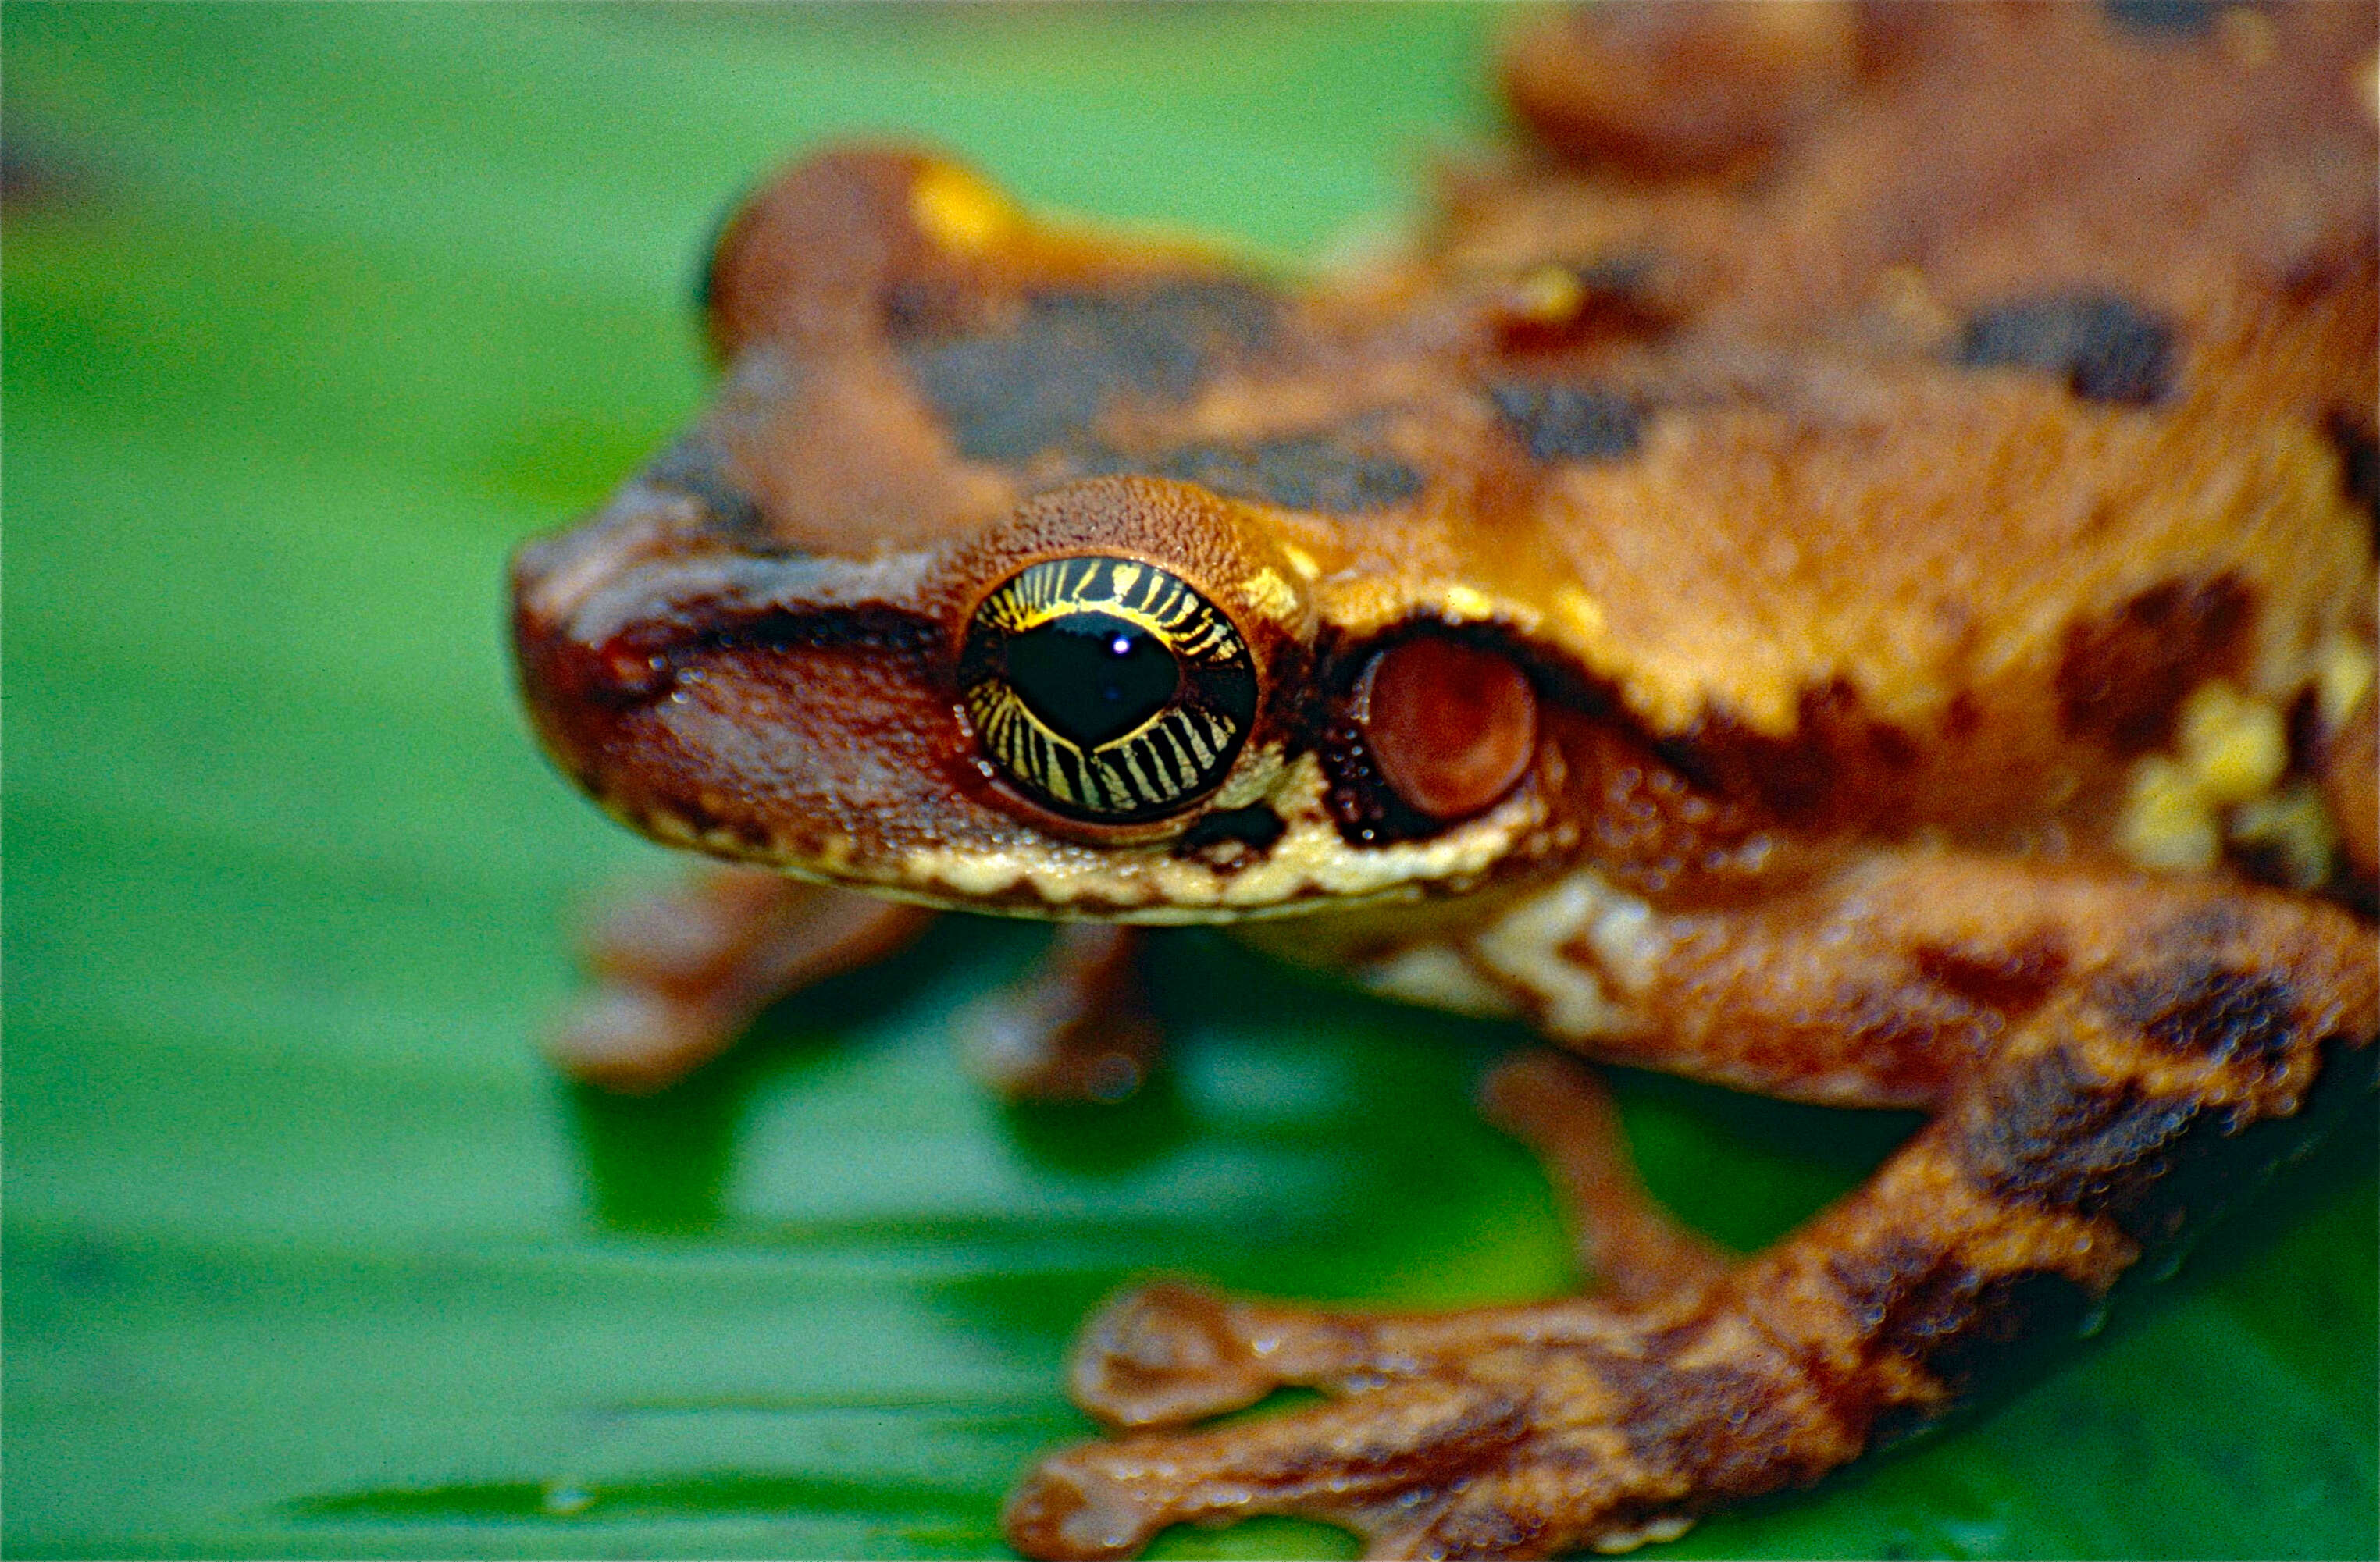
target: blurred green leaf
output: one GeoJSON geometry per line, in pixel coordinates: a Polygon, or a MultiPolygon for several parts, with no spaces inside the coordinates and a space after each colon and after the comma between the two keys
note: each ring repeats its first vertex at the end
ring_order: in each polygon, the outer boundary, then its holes
{"type": "MultiPolygon", "coordinates": [[[[1470,1115],[1471,1082],[1514,1035],[1313,989],[1212,938],[1173,940],[1156,976],[1181,1063],[1162,1087],[1114,1112],[1002,1110],[972,1091],[946,1057],[945,1018],[1032,957],[1035,929],[949,922],[898,964],[786,1005],[755,1046],[674,1094],[638,1103],[574,1093],[543,1073],[529,1041],[566,985],[562,914],[607,877],[664,866],[577,803],[537,761],[512,709],[496,627],[505,551],[591,502],[698,405],[704,373],[684,306],[699,236],[735,193],[793,148],[861,128],[921,134],[965,151],[1038,203],[1214,229],[1293,260],[1404,202],[1430,151],[1491,132],[1482,60],[1498,16],[1464,8],[772,9],[8,6],[4,29],[12,188],[5,258],[7,769],[5,1547],[11,1556],[978,1556],[996,1550],[999,1497],[1034,1453],[1087,1431],[1056,1389],[1063,1343],[1084,1311],[1132,1274],[1173,1269],[1273,1293],[1427,1303],[1530,1297],[1569,1283],[1548,1197],[1524,1157],[1470,1115]]],[[[2374,1133],[2368,1111],[2221,1243],[2024,1387],[1942,1436],[1698,1530],[1676,1555],[2370,1556],[2375,1553],[2374,1133]]],[[[1906,1128],[1646,1079],[1623,1081],[1632,1128],[1658,1190],[1727,1241],[1756,1245],[1850,1183],[1906,1128]]],[[[1349,1555],[1343,1535],[1266,1522],[1164,1537],[1167,1556],[1349,1555]]]]}

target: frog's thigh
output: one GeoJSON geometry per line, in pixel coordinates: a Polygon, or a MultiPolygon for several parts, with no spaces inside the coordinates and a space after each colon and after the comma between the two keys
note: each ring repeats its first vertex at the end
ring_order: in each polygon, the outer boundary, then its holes
{"type": "MultiPolygon", "coordinates": [[[[1148,1371],[1175,1389],[1175,1412],[1189,1416],[1254,1399],[1268,1382],[1313,1383],[1332,1400],[1294,1414],[1192,1432],[1148,1431],[1069,1450],[1043,1463],[1010,1504],[1009,1535],[1029,1556],[1070,1558],[1128,1555],[1166,1524],[1269,1511],[1315,1517],[1357,1529],[1374,1555],[1538,1555],[1670,1535],[1706,1508],[1815,1478],[1891,1428],[1940,1412],[2010,1340],[2075,1317],[2153,1242],[2168,1235],[2228,1179],[2192,1176],[2200,1160],[2237,1174],[2237,1156],[2280,1154],[2282,1143],[2230,1144],[2250,1123],[2294,1113],[2330,1042],[2366,1046],[2380,1020],[2380,981],[2367,928],[2334,907],[2212,882],[2107,880],[2096,886],[2100,908],[2128,924],[2071,941],[2068,962],[2037,999],[1988,1039],[1932,1121],[1853,1195],[1683,1302],[1566,1302],[1425,1319],[1321,1314],[1182,1291],[1110,1313],[1089,1354],[1106,1372],[1148,1371]],[[1202,1358],[1232,1393],[1202,1401],[1189,1390],[1202,1358]]],[[[2093,896],[2075,879],[2055,889],[2051,906],[2093,896]]]]}
{"type": "MultiPolygon", "coordinates": [[[[1855,1107],[1939,1107],[1987,1063],[2007,1034],[2066,987],[2122,956],[2146,926],[2177,919],[2221,919],[2245,891],[2217,878],[2149,878],[2095,868],[1938,851],[1882,851],[1801,890],[1744,908],[1649,916],[1632,938],[1625,962],[1603,957],[1594,970],[1628,1022],[1601,1031],[1568,1034],[1546,1016],[1555,1036],[1601,1059],[1697,1077],[1769,1096],[1855,1107]]],[[[1594,947],[1582,938],[1561,946],[1575,954],[1594,947]]]]}
{"type": "Polygon", "coordinates": [[[582,937],[582,955],[590,982],[549,1038],[549,1053],[565,1074],[611,1088],[638,1092],[662,1088],[722,1052],[770,1004],[802,987],[886,957],[915,938],[934,914],[914,907],[747,868],[704,868],[663,891],[627,900],[608,909],[582,937]]]}

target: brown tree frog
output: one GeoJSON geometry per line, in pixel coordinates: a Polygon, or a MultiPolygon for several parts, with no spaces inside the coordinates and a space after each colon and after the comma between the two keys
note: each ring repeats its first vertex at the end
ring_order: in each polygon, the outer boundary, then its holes
{"type": "Polygon", "coordinates": [[[1450,173],[1436,224],[1407,251],[1302,289],[1194,248],[1036,219],[952,161],[896,147],[825,151],[767,184],[719,238],[705,308],[724,381],[702,419],[579,528],[526,546],[513,573],[521,687],[557,765],[632,828],[737,864],[609,926],[558,1053],[579,1075],[650,1087],[710,1056],[778,993],[896,946],[936,907],[1058,918],[1054,959],[989,1028],[988,1062],[1013,1088],[1113,1096],[1148,1067],[1155,1038],[1131,1001],[1131,928],[1210,922],[1413,1001],[1527,1020],[1564,1049],[1812,1102],[1922,1108],[1929,1120],[1858,1190],[1763,1253],[1730,1263],[1640,1197],[1593,1076],[1549,1053],[1497,1072],[1489,1108],[1547,1156],[1599,1287],[1585,1297],[1437,1316],[1320,1312],[1168,1284],[1126,1299],[1088,1326],[1071,1387],[1115,1435],[1050,1456],[1011,1501],[1008,1534],[1037,1557],[1125,1556],[1171,1522],[1287,1511],[1354,1527],[1377,1556],[1535,1556],[1672,1536],[1711,1507],[1811,1479],[1950,1406],[2003,1345],[2077,1314],[2199,1214],[2322,1077],[2368,1070],[2380,1001],[2374,945],[2375,27],[2371,6],[1603,6],[1538,26],[1508,56],[1506,84],[1534,144],[1450,173]],[[1284,1384],[1321,1390],[1312,1409],[1197,1428],[1284,1384]]]}

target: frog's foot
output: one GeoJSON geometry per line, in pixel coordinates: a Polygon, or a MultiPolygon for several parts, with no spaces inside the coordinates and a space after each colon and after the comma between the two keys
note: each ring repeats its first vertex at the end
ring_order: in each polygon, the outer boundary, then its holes
{"type": "Polygon", "coordinates": [[[719,868],[702,870],[668,890],[612,907],[582,936],[582,958],[592,981],[548,1040],[549,1055],[571,1077],[617,1090],[638,1092],[662,1088],[719,1054],[770,1004],[795,989],[887,956],[913,938],[934,914],[920,909],[748,869],[719,868]]]}
{"type": "Polygon", "coordinates": [[[1638,1179],[1611,1096],[1591,1067],[1557,1054],[1541,1051],[1522,1054],[1493,1070],[1480,1087],[1483,1110],[1492,1122],[1530,1147],[1543,1161],[1572,1227],[1582,1266],[1606,1293],[1626,1300],[1678,1298],[1701,1292],[1723,1276],[1730,1261],[1723,1251],[1674,1219],[1650,1198],[1638,1179]]]}
{"type": "MultiPolygon", "coordinates": [[[[1205,1300],[1209,1345],[1234,1338],[1291,1360],[1286,1375],[1315,1382],[1336,1397],[1317,1409],[1195,1432],[1147,1432],[1075,1447],[1044,1461],[1012,1500],[1003,1518],[1012,1544],[1032,1557],[1081,1558],[1131,1556],[1165,1526],[1267,1512],[1317,1519],[1357,1531],[1370,1556],[1540,1556],[1581,1545],[1613,1551],[1681,1533],[1708,1502],[1811,1477],[1856,1452],[1859,1441],[1827,1403],[1823,1385],[1742,1313],[1706,1298],[1699,1309],[1654,1313],[1585,1301],[1425,1318],[1333,1317],[1205,1300]]],[[[1198,1306],[1188,1293],[1158,1299],[1181,1326],[1198,1306]]]]}
{"type": "Polygon", "coordinates": [[[974,1073],[1008,1098],[1118,1101],[1135,1092],[1157,1059],[1160,1035],[1146,1007],[1137,970],[1138,932],[1127,926],[1091,923],[1059,924],[1045,959],[1021,980],[975,1007],[960,1019],[961,1045],[974,1073]]]}

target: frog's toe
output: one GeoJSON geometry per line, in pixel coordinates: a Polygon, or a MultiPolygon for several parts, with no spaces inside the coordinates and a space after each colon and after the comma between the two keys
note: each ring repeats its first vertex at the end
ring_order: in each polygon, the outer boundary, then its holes
{"type": "Polygon", "coordinates": [[[1245,1307],[1202,1287],[1163,1282],[1122,1296],[1093,1318],[1077,1342],[1070,1368],[1069,1390],[1078,1404],[1108,1424],[1121,1428],[1178,1423],[1252,1404],[1284,1381],[1268,1357],[1263,1338],[1252,1338],[1245,1307]]]}
{"type": "Polygon", "coordinates": [[[1488,1520],[1469,1499],[1457,1500],[1474,1472],[1489,1470],[1530,1438],[1530,1418],[1524,1399],[1477,1382],[1427,1379],[1395,1383],[1310,1410],[1192,1433],[1156,1433],[1079,1446],[1043,1460],[1010,1501],[1002,1518],[1010,1542],[1027,1556],[1072,1561],[1133,1556],[1161,1529],[1183,1522],[1220,1522],[1262,1513],[1291,1515],[1342,1525],[1365,1536],[1369,1555],[1533,1555],[1508,1545],[1467,1552],[1423,1551],[1443,1525],[1488,1520]]]}
{"type": "Polygon", "coordinates": [[[1119,1430],[1177,1424],[1253,1404],[1278,1386],[1307,1386],[1340,1395],[1362,1395],[1402,1381],[1461,1372],[1483,1353],[1629,1336],[1636,1327],[1626,1316],[1592,1298],[1444,1314],[1341,1313],[1219,1293],[1199,1286],[1166,1281],[1123,1295],[1093,1318],[1078,1341],[1070,1366],[1069,1388],[1078,1405],[1119,1430]]]}

